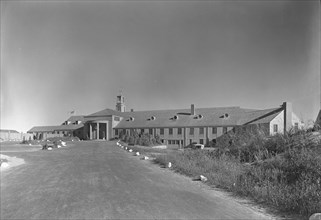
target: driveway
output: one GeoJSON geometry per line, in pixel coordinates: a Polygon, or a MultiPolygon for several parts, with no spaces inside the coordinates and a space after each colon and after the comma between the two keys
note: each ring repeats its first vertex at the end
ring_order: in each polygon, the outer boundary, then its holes
{"type": "Polygon", "coordinates": [[[1,173],[1,219],[125,219],[255,219],[271,219],[269,215],[259,212],[248,205],[239,203],[224,193],[214,190],[198,182],[193,182],[188,178],[175,173],[169,170],[161,168],[150,161],[144,161],[117,147],[114,142],[104,142],[70,142],[66,148],[55,149],[51,151],[19,152],[1,152],[6,155],[19,157],[25,159],[25,164],[10,169],[1,173]]]}

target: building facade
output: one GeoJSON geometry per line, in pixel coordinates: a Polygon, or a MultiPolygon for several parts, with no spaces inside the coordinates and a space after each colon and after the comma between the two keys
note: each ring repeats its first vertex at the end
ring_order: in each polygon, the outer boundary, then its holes
{"type": "MultiPolygon", "coordinates": [[[[291,103],[285,102],[279,107],[261,110],[236,107],[197,108],[193,104],[187,109],[162,110],[144,111],[126,111],[124,98],[121,94],[117,96],[116,109],[114,110],[108,108],[82,117],[80,125],[77,129],[72,130],[72,134],[86,140],[109,140],[115,138],[119,138],[121,134],[131,134],[135,132],[139,134],[144,133],[148,133],[154,135],[158,135],[164,144],[168,145],[185,146],[193,142],[205,144],[216,139],[226,133],[239,127],[249,126],[258,126],[264,130],[268,135],[273,135],[294,129],[299,129],[304,126],[303,122],[293,113],[291,103]],[[79,134],[75,133],[77,130],[79,134]]],[[[64,126],[70,126],[75,124],[68,123],[64,126]]]]}
{"type": "Polygon", "coordinates": [[[0,129],[0,141],[17,141],[28,140],[32,138],[32,135],[31,135],[27,133],[19,133],[18,131],[14,130],[4,129],[0,129]]]}
{"type": "Polygon", "coordinates": [[[83,130],[83,125],[84,127],[83,120],[84,122],[83,116],[71,116],[65,121],[60,125],[50,126],[36,126],[30,129],[27,133],[28,133],[32,135],[32,139],[39,140],[44,140],[48,138],[59,137],[63,137],[70,136],[79,137],[80,139],[84,139],[83,130]]]}

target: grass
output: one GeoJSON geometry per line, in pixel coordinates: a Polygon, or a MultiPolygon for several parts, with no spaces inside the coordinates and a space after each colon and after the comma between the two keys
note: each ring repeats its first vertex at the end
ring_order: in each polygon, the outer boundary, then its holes
{"type": "Polygon", "coordinates": [[[165,148],[167,149],[160,148],[156,148],[149,146],[145,146],[135,145],[131,146],[124,142],[121,142],[122,145],[126,146],[131,149],[135,152],[139,152],[141,154],[155,158],[156,157],[160,155],[167,154],[171,154],[177,151],[179,149],[177,148],[165,148]]]}
{"type": "Polygon", "coordinates": [[[178,172],[192,177],[200,175],[205,175],[208,179],[208,184],[230,191],[242,196],[249,197],[260,203],[273,207],[280,211],[285,213],[298,214],[303,217],[307,217],[316,212],[321,212],[321,143],[308,132],[301,131],[295,133],[270,137],[259,137],[258,133],[248,134],[239,134],[226,138],[227,142],[219,143],[217,151],[197,150],[193,150],[169,152],[156,156],[156,162],[162,165],[171,162],[174,170],[178,172]],[[239,146],[241,141],[242,147],[239,146]]]}
{"type": "Polygon", "coordinates": [[[37,145],[38,144],[42,145],[47,143],[47,141],[53,142],[64,141],[77,141],[81,140],[77,137],[50,137],[52,138],[48,138],[45,140],[25,140],[20,143],[23,144],[29,144],[29,143],[33,145],[37,145]]]}

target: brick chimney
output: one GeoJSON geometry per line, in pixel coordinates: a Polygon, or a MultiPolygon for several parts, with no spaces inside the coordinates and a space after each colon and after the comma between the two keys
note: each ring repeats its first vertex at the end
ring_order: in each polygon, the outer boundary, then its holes
{"type": "Polygon", "coordinates": [[[284,133],[285,135],[286,131],[289,131],[293,125],[292,124],[292,103],[288,102],[283,102],[282,106],[284,115],[284,133]]]}
{"type": "Polygon", "coordinates": [[[195,109],[194,104],[191,104],[191,115],[195,115],[195,109]]]}

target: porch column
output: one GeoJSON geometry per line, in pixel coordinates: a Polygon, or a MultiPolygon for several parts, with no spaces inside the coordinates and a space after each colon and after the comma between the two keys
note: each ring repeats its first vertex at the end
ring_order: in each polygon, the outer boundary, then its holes
{"type": "Polygon", "coordinates": [[[209,143],[209,127],[206,127],[206,145],[210,144],[209,143]]]}
{"type": "Polygon", "coordinates": [[[93,138],[92,128],[92,124],[90,122],[89,125],[89,129],[90,135],[89,139],[92,140],[93,138]]]}
{"type": "Polygon", "coordinates": [[[187,146],[187,128],[185,127],[183,128],[184,136],[184,146],[187,146]]]}
{"type": "Polygon", "coordinates": [[[98,141],[99,137],[99,123],[96,123],[96,131],[97,135],[96,138],[98,141]]]}
{"type": "MultiPolygon", "coordinates": [[[[106,133],[105,135],[106,137],[105,136],[106,140],[107,142],[109,140],[108,127],[108,122],[105,124],[106,128],[106,133]]],[[[113,136],[113,135],[114,134],[110,135],[113,136]]],[[[112,130],[113,132],[113,129],[112,130]]]]}

